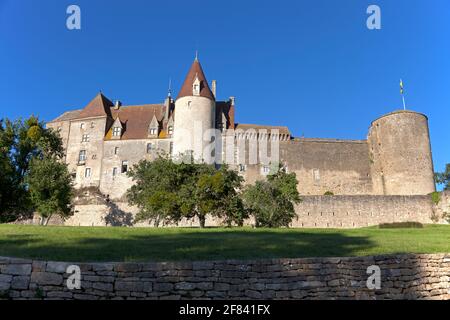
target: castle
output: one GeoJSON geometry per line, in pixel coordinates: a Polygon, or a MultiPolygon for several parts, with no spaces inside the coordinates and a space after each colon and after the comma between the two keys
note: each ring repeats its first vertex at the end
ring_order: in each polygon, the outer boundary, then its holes
{"type": "MultiPolygon", "coordinates": [[[[126,206],[125,192],[133,183],[126,173],[134,164],[143,159],[153,159],[161,152],[173,155],[190,151],[196,156],[205,156],[201,153],[210,143],[215,144],[214,161],[223,160],[223,141],[231,137],[234,145],[243,140],[244,149],[235,150],[231,164],[250,183],[270,173],[270,165],[259,160],[260,151],[255,162],[249,161],[253,144],[273,145],[276,141],[279,162],[290,172],[295,172],[299,181],[298,189],[304,200],[299,206],[299,217],[307,213],[302,223],[296,222],[297,226],[363,226],[385,221],[385,211],[404,212],[403,221],[410,214],[422,215],[412,220],[429,221],[430,210],[425,196],[435,191],[434,174],[427,116],[416,112],[403,110],[384,115],[371,123],[367,140],[350,140],[295,138],[287,127],[244,124],[235,121],[236,104],[234,96],[223,102],[216,99],[217,82],[208,83],[200,63],[196,57],[176,98],[172,99],[170,92],[163,103],[127,106],[118,101],[113,102],[100,93],[82,109],[66,112],[46,125],[61,134],[66,154],[65,161],[74,177],[76,188],[98,187],[101,193],[117,203],[123,212],[134,210],[126,206]],[[361,217],[361,211],[379,219],[362,218],[355,225],[355,209],[361,217]],[[211,137],[204,137],[196,144],[195,131],[199,131],[201,135],[208,130],[212,132],[211,137]],[[341,211],[339,205],[345,202],[342,212],[348,222],[337,221],[336,214],[341,211]],[[425,213],[413,213],[419,206],[425,213]],[[325,193],[335,195],[330,198],[323,198],[325,193]],[[331,217],[325,225],[324,215],[331,217]],[[369,208],[364,207],[363,202],[370,203],[369,208]],[[348,200],[352,203],[348,209],[348,200]]],[[[73,223],[81,224],[94,211],[102,213],[102,209],[90,207],[91,213],[80,210],[86,217],[73,223]]]]}

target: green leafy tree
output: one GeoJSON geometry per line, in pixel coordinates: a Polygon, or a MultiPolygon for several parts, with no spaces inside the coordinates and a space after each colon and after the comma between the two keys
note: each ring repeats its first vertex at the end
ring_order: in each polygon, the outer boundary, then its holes
{"type": "Polygon", "coordinates": [[[13,134],[10,130],[4,123],[4,121],[0,121],[0,197],[0,222],[8,222],[14,220],[14,216],[13,212],[19,192],[19,189],[16,184],[17,176],[10,157],[13,143],[13,134]]]}
{"type": "Polygon", "coordinates": [[[33,158],[30,163],[29,168],[29,172],[26,178],[32,204],[34,208],[41,217],[41,224],[46,225],[53,215],[58,215],[65,219],[72,213],[71,200],[73,194],[72,177],[69,173],[66,165],[60,162],[54,157],[45,157],[43,158],[33,158]]]}
{"type": "Polygon", "coordinates": [[[242,185],[244,181],[243,177],[234,170],[230,170],[227,165],[222,165],[218,172],[221,176],[220,187],[220,192],[215,194],[216,201],[216,205],[214,209],[213,214],[224,221],[226,225],[230,227],[234,224],[238,226],[243,226],[244,222],[249,216],[243,204],[242,197],[241,198],[242,185]]]}
{"type": "Polygon", "coordinates": [[[276,173],[268,177],[267,181],[256,181],[256,183],[246,188],[243,195],[245,207],[255,219],[256,227],[288,227],[296,215],[294,206],[301,201],[297,189],[297,181],[295,173],[287,174],[285,170],[281,169],[276,173]]]}
{"type": "Polygon", "coordinates": [[[162,222],[178,222],[183,218],[192,219],[197,217],[201,228],[205,227],[206,217],[210,215],[222,218],[230,225],[234,222],[241,225],[246,217],[238,195],[243,180],[238,174],[224,166],[218,169],[211,165],[189,161],[175,163],[167,157],[161,156],[153,161],[143,160],[134,167],[128,173],[135,183],[127,192],[128,199],[130,204],[138,206],[139,212],[136,217],[136,221],[148,220],[153,221],[157,227],[162,222]]]}
{"type": "Polygon", "coordinates": [[[442,185],[444,188],[444,190],[450,190],[450,164],[447,164],[444,172],[439,172],[435,174],[435,178],[436,182],[438,185],[442,185]]]}
{"type": "Polygon", "coordinates": [[[180,173],[176,164],[171,161],[168,157],[161,155],[153,161],[144,160],[140,162],[128,171],[127,175],[132,178],[135,183],[127,192],[127,196],[129,203],[138,207],[139,211],[135,218],[136,221],[143,221],[147,220],[152,221],[156,227],[162,222],[178,222],[181,218],[180,207],[177,193],[183,182],[184,178],[180,173]]]}
{"type": "Polygon", "coordinates": [[[58,134],[50,129],[46,129],[44,123],[39,121],[36,117],[32,116],[26,120],[20,119],[13,121],[6,119],[0,120],[0,168],[2,171],[0,178],[0,222],[6,222],[13,221],[23,216],[31,213],[32,207],[30,196],[25,180],[29,170],[30,163],[33,158],[42,158],[47,155],[58,158],[63,157],[63,151],[62,142],[58,134]]]}

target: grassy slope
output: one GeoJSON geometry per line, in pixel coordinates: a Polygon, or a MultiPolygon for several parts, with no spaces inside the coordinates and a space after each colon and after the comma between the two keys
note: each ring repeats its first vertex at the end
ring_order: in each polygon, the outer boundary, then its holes
{"type": "Polygon", "coordinates": [[[391,253],[439,253],[450,252],[450,226],[427,226],[423,229],[388,229],[368,228],[349,230],[325,229],[251,229],[247,228],[229,229],[216,228],[203,230],[186,228],[156,229],[148,228],[62,227],[52,227],[0,225],[0,256],[10,256],[52,260],[59,260],[79,262],[88,261],[157,261],[239,259],[293,257],[358,256],[391,253]]]}

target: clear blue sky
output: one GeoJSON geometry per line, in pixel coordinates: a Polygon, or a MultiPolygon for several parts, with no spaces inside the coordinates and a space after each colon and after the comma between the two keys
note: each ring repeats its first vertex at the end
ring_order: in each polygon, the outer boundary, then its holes
{"type": "Polygon", "coordinates": [[[429,115],[433,152],[436,170],[442,170],[446,162],[450,162],[450,108],[450,0],[381,0],[235,1],[175,1],[39,0],[0,0],[0,117],[16,118],[35,114],[48,121],[68,109],[83,108],[101,89],[110,99],[121,99],[125,104],[158,103],[165,99],[169,76],[176,94],[198,48],[200,59],[209,80],[218,79],[218,95],[220,99],[236,96],[238,122],[283,125],[287,125],[295,136],[365,139],[370,122],[381,115],[400,108],[399,77],[404,79],[408,108],[429,115]],[[80,5],[82,12],[82,30],[70,32],[66,27],[66,8],[71,4],[80,5]],[[382,30],[371,31],[366,28],[366,10],[369,4],[378,4],[382,11],[382,30]]]}

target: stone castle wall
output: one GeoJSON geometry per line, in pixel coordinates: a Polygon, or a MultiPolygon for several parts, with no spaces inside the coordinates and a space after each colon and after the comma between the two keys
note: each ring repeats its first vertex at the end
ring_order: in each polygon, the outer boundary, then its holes
{"type": "MultiPolygon", "coordinates": [[[[419,222],[425,224],[439,222],[444,223],[443,215],[450,212],[450,192],[446,191],[441,194],[441,199],[438,205],[434,204],[430,195],[418,196],[302,196],[302,202],[296,206],[297,217],[293,221],[290,227],[299,228],[356,228],[379,225],[383,223],[404,222],[419,222]]],[[[62,224],[70,226],[127,226],[144,227],[153,226],[146,222],[134,224],[133,220],[138,209],[122,201],[112,201],[106,202],[104,198],[98,194],[91,193],[89,197],[79,198],[76,202],[74,215],[63,221],[55,217],[49,224],[62,224]]],[[[185,227],[199,226],[197,220],[183,220],[176,226],[185,227]]],[[[222,226],[222,221],[209,217],[206,222],[206,226],[222,226]]],[[[245,225],[254,225],[253,220],[249,219],[245,225]]]]}
{"type": "Polygon", "coordinates": [[[241,261],[174,262],[134,263],[81,263],[51,262],[0,257],[0,299],[39,299],[94,300],[115,299],[119,300],[158,299],[307,299],[450,299],[450,255],[444,254],[416,255],[410,254],[367,257],[333,258],[280,259],[241,261]],[[81,288],[72,290],[67,289],[67,280],[70,274],[66,273],[68,265],[78,265],[81,271],[81,288]],[[369,289],[366,284],[371,273],[367,271],[370,266],[378,266],[380,270],[380,289],[369,289]]]}
{"type": "Polygon", "coordinates": [[[296,206],[297,217],[292,224],[293,227],[328,228],[351,228],[372,226],[384,223],[405,222],[418,222],[426,224],[433,223],[432,219],[435,208],[430,195],[424,196],[310,196],[302,197],[303,202],[296,206]]]}

